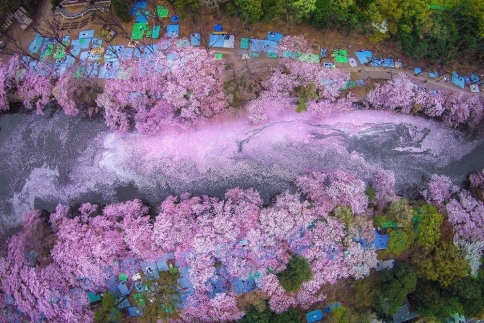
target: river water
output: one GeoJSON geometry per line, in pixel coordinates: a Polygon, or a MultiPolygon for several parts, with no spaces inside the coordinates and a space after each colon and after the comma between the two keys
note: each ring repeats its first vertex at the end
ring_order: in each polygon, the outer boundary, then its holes
{"type": "Polygon", "coordinates": [[[421,179],[434,173],[445,174],[458,184],[464,180],[468,172],[484,169],[484,139],[471,139],[461,133],[429,120],[378,111],[355,111],[315,121],[307,114],[288,114],[263,126],[253,126],[242,120],[234,120],[205,125],[191,130],[168,130],[156,136],[134,134],[114,134],[106,128],[101,120],[86,120],[66,116],[60,111],[49,117],[24,114],[3,115],[0,120],[0,155],[1,159],[0,178],[0,225],[4,227],[18,223],[25,212],[33,208],[53,210],[58,203],[73,205],[86,201],[103,204],[140,198],[155,207],[168,195],[185,192],[222,196],[226,189],[234,187],[253,187],[260,191],[266,201],[273,195],[287,189],[292,189],[295,177],[310,171],[338,168],[354,171],[367,180],[377,168],[394,169],[397,180],[397,190],[402,194],[413,196],[419,191],[421,179]]]}

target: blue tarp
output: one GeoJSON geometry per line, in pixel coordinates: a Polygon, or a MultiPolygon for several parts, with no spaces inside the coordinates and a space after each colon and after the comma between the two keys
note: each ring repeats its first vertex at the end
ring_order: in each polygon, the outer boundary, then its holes
{"type": "Polygon", "coordinates": [[[169,24],[171,25],[167,25],[167,37],[171,37],[171,38],[180,36],[179,35],[179,31],[180,27],[179,24],[169,24]]]}
{"type": "Polygon", "coordinates": [[[158,51],[158,44],[153,44],[149,45],[146,45],[144,48],[144,53],[147,54],[152,54],[158,51]]]}
{"type": "Polygon", "coordinates": [[[216,32],[222,32],[223,30],[223,26],[221,24],[217,23],[216,25],[215,23],[214,30],[216,32]]]}
{"type": "Polygon", "coordinates": [[[123,309],[131,306],[131,304],[130,304],[128,299],[126,298],[124,298],[123,301],[120,302],[116,307],[119,309],[123,309]]]}
{"type": "Polygon", "coordinates": [[[268,32],[268,34],[267,39],[273,41],[278,42],[283,39],[283,35],[282,33],[274,32],[268,32]]]}
{"type": "Polygon", "coordinates": [[[129,276],[138,272],[140,267],[139,266],[138,260],[131,258],[124,258],[120,260],[120,265],[119,263],[120,268],[120,272],[127,273],[129,276]]]}
{"type": "Polygon", "coordinates": [[[363,65],[371,61],[372,57],[372,51],[370,50],[359,50],[361,51],[356,51],[355,54],[357,58],[361,65],[363,65]]]}
{"type": "Polygon", "coordinates": [[[129,307],[128,310],[129,315],[133,317],[137,316],[141,316],[143,315],[143,311],[141,307],[129,307]]]}
{"type": "Polygon", "coordinates": [[[473,73],[472,73],[470,77],[470,83],[476,83],[480,81],[480,77],[477,75],[473,73]]]}
{"type": "Polygon", "coordinates": [[[201,42],[201,38],[200,33],[192,33],[190,36],[190,44],[193,46],[199,46],[201,42]]]}
{"type": "Polygon", "coordinates": [[[42,46],[43,41],[44,39],[41,35],[37,34],[34,37],[34,38],[29,46],[29,51],[34,54],[38,52],[42,46]]]}
{"type": "Polygon", "coordinates": [[[231,282],[234,293],[237,295],[244,293],[250,292],[256,288],[255,279],[243,280],[236,278],[235,278],[231,280],[231,282]]]}
{"type": "Polygon", "coordinates": [[[428,77],[431,78],[437,78],[439,76],[439,72],[437,71],[432,71],[428,72],[428,77]]]}
{"type": "Polygon", "coordinates": [[[465,88],[465,78],[459,75],[455,72],[452,75],[452,83],[453,83],[459,87],[463,89],[465,88]]]}
{"type": "Polygon", "coordinates": [[[139,293],[143,292],[145,287],[142,283],[141,281],[136,281],[134,284],[135,288],[137,293],[139,293]]]}
{"type": "Polygon", "coordinates": [[[249,41],[249,50],[252,52],[259,52],[276,53],[277,51],[277,42],[269,40],[251,39],[249,41]]]}
{"type": "Polygon", "coordinates": [[[383,249],[387,249],[388,245],[388,242],[389,238],[387,234],[379,234],[375,229],[374,232],[374,238],[375,236],[373,243],[374,244],[376,249],[382,250],[383,249]]]}
{"type": "Polygon", "coordinates": [[[94,30],[88,30],[86,31],[82,31],[79,33],[79,37],[80,39],[83,38],[90,38],[94,37],[94,30]]]}
{"type": "Polygon", "coordinates": [[[118,284],[118,288],[122,295],[128,295],[130,294],[130,290],[127,285],[126,282],[123,281],[118,284]]]}
{"type": "Polygon", "coordinates": [[[316,322],[317,321],[321,320],[324,316],[321,310],[315,310],[306,314],[306,319],[308,323],[316,322]]]}
{"type": "Polygon", "coordinates": [[[209,47],[224,47],[224,36],[226,35],[220,34],[211,34],[209,38],[209,47]]]}
{"type": "Polygon", "coordinates": [[[121,55],[120,60],[128,60],[132,58],[134,51],[134,49],[133,48],[125,47],[122,52],[121,55]]]}
{"type": "Polygon", "coordinates": [[[104,61],[107,62],[111,62],[118,61],[120,58],[124,46],[115,46],[109,45],[106,50],[105,54],[104,55],[104,61]]]}
{"type": "Polygon", "coordinates": [[[135,23],[147,23],[148,21],[148,16],[144,14],[137,14],[135,19],[135,23]]]}
{"type": "Polygon", "coordinates": [[[193,286],[190,280],[186,277],[180,277],[178,280],[181,292],[189,292],[193,290],[193,286]]]}
{"type": "Polygon", "coordinates": [[[178,23],[179,21],[179,16],[177,15],[173,15],[171,18],[171,22],[174,23],[178,23]]]}
{"type": "Polygon", "coordinates": [[[376,67],[391,67],[391,68],[395,67],[395,64],[393,59],[391,58],[373,58],[371,61],[370,65],[376,67]]]}
{"type": "Polygon", "coordinates": [[[147,5],[147,2],[136,2],[134,7],[130,8],[130,14],[134,16],[140,8],[141,9],[145,9],[147,5]]]}
{"type": "Polygon", "coordinates": [[[149,280],[155,279],[159,279],[160,278],[158,273],[157,266],[155,262],[146,261],[142,261],[141,264],[141,265],[143,272],[149,280]]]}
{"type": "Polygon", "coordinates": [[[414,74],[417,75],[421,75],[423,72],[422,68],[418,67],[415,67],[414,70],[414,74]]]}
{"type": "Polygon", "coordinates": [[[207,283],[208,287],[211,287],[212,289],[210,293],[210,296],[213,300],[217,294],[222,293],[227,293],[229,285],[226,279],[219,275],[217,275],[210,278],[207,283]]]}

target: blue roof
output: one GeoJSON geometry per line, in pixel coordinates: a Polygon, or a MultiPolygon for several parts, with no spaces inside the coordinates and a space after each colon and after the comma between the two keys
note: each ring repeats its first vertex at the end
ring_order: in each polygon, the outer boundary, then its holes
{"type": "Polygon", "coordinates": [[[192,33],[190,36],[190,44],[193,46],[199,46],[201,42],[201,38],[200,33],[192,33]]]}
{"type": "Polygon", "coordinates": [[[267,39],[273,41],[278,42],[283,39],[283,35],[282,33],[274,32],[270,32],[269,30],[268,34],[267,39]]]}
{"type": "Polygon", "coordinates": [[[387,249],[388,245],[388,242],[389,238],[387,234],[379,234],[375,229],[374,231],[374,238],[375,236],[373,243],[377,249],[381,250],[382,249],[387,249]]]}
{"type": "Polygon", "coordinates": [[[129,315],[133,317],[137,316],[141,316],[143,315],[143,311],[141,307],[129,307],[128,309],[129,315]]]}
{"type": "Polygon", "coordinates": [[[452,83],[453,83],[459,87],[464,89],[465,87],[465,78],[459,75],[455,72],[452,75],[452,83]]]}
{"type": "Polygon", "coordinates": [[[365,64],[371,61],[372,57],[372,51],[370,50],[361,50],[356,52],[355,53],[355,54],[361,65],[365,64]]]}
{"type": "Polygon", "coordinates": [[[180,36],[179,35],[179,32],[180,28],[179,24],[171,24],[167,25],[167,37],[171,37],[171,38],[180,36]]]}
{"type": "Polygon", "coordinates": [[[306,319],[308,323],[316,322],[317,321],[321,320],[324,316],[321,310],[315,310],[306,314],[306,319]]]}

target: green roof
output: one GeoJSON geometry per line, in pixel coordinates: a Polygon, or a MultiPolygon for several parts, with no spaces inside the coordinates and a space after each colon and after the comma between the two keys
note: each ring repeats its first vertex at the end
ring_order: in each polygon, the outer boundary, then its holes
{"type": "Polygon", "coordinates": [[[87,295],[90,303],[93,303],[101,300],[101,299],[100,295],[97,294],[93,292],[88,292],[87,295]]]}
{"type": "Polygon", "coordinates": [[[136,293],[138,294],[134,294],[133,297],[137,305],[141,307],[145,307],[146,306],[146,302],[144,297],[142,293],[136,293]]]}
{"type": "Polygon", "coordinates": [[[123,273],[121,273],[118,275],[118,279],[122,281],[128,281],[128,275],[123,273]]]}
{"type": "Polygon", "coordinates": [[[340,63],[348,63],[348,55],[346,50],[334,50],[332,56],[334,56],[334,58],[335,62],[340,63]]]}
{"type": "Polygon", "coordinates": [[[240,48],[243,49],[248,49],[249,47],[249,39],[247,38],[241,38],[240,48]]]}

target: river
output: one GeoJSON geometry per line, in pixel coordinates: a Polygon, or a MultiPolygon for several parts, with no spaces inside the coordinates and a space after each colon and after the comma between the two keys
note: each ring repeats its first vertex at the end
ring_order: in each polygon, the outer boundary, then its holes
{"type": "Polygon", "coordinates": [[[116,134],[108,130],[101,120],[88,120],[66,116],[60,111],[49,117],[25,114],[6,114],[0,118],[0,154],[1,158],[0,179],[0,223],[2,227],[18,224],[25,212],[33,208],[53,210],[58,203],[73,205],[86,201],[103,204],[141,198],[155,208],[167,195],[185,192],[222,196],[225,190],[232,187],[257,188],[266,201],[273,195],[287,189],[292,189],[295,177],[310,171],[338,168],[354,171],[367,180],[378,167],[395,170],[398,193],[414,197],[419,190],[422,177],[435,173],[448,175],[455,183],[460,184],[469,172],[484,168],[484,139],[474,139],[438,123],[420,118],[379,111],[356,111],[337,115],[316,121],[307,114],[289,113],[263,126],[250,125],[244,120],[232,120],[210,124],[187,130],[167,130],[158,135],[116,134]]]}

